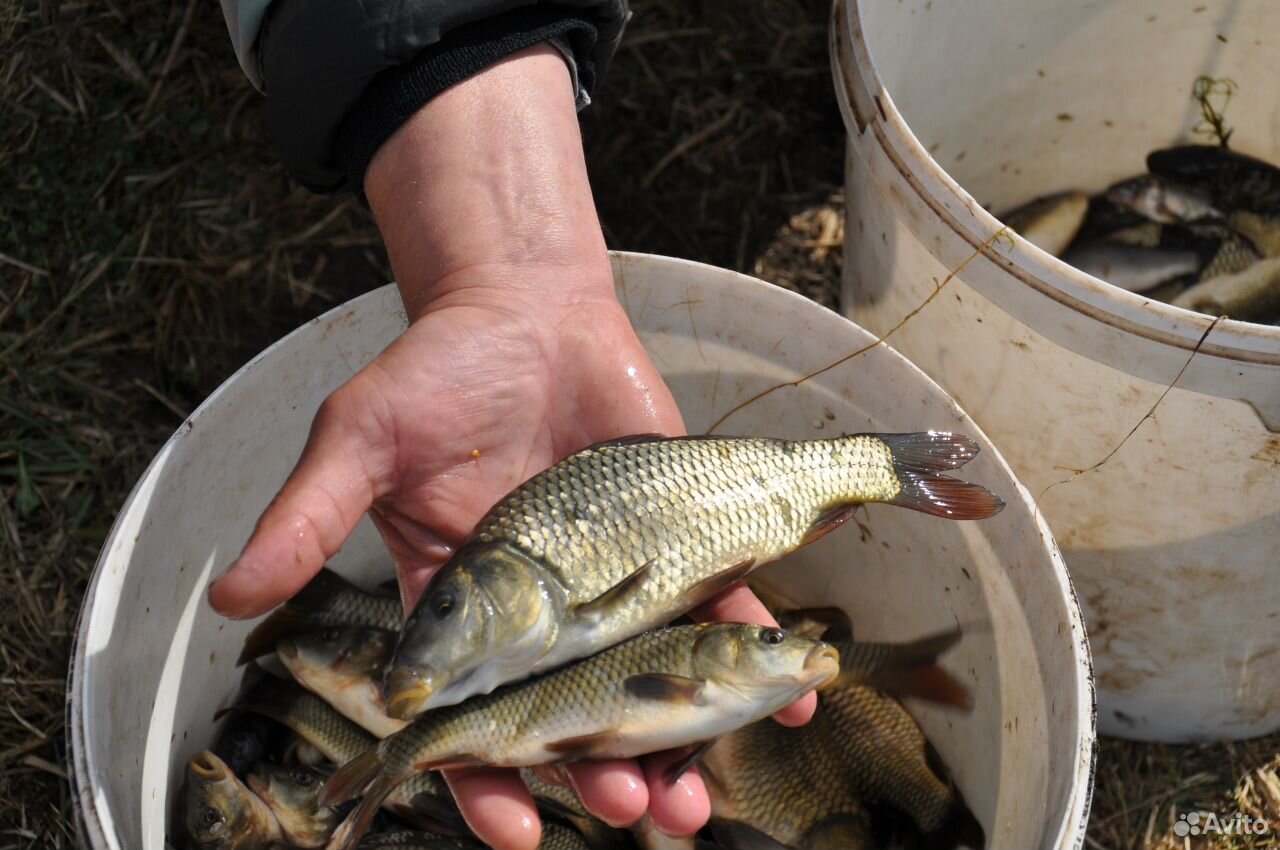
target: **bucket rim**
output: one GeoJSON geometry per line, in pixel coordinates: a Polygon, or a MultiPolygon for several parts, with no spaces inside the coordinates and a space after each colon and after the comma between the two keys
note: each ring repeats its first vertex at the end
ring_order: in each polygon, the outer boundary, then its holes
{"type": "Polygon", "coordinates": [[[869,129],[877,145],[917,196],[954,234],[1022,285],[1094,321],[1139,338],[1181,350],[1252,365],[1280,366],[1280,327],[1209,316],[1127,291],[1079,270],[1035,246],[1013,231],[1019,249],[1013,257],[983,249],[995,233],[1006,225],[989,212],[937,162],[907,124],[880,75],[862,27],[861,0],[834,0],[829,37],[832,76],[847,133],[863,137],[869,129]]]}
{"type": "MultiPolygon", "coordinates": [[[[392,282],[338,305],[303,324],[259,352],[218,386],[187,418],[163,444],[138,479],[117,514],[100,550],[76,619],[68,676],[66,715],[69,732],[69,781],[79,843],[92,850],[124,850],[109,803],[95,793],[95,778],[106,773],[95,761],[89,745],[85,691],[92,682],[92,663],[85,652],[101,590],[111,580],[108,562],[118,547],[127,555],[134,548],[131,535],[124,533],[136,501],[160,471],[175,447],[193,431],[193,423],[228,391],[231,385],[314,325],[329,322],[374,300],[398,297],[392,282]]],[[[1072,768],[1070,791],[1052,847],[1065,850],[1064,839],[1073,837],[1072,848],[1082,847],[1090,807],[1097,745],[1095,679],[1082,610],[1062,555],[1043,515],[994,442],[948,392],[903,355],[884,342],[878,346],[894,357],[905,371],[934,390],[960,418],[965,429],[979,439],[992,461],[1013,483],[1017,493],[1008,497],[1027,508],[1051,563],[1052,580],[1066,611],[1072,668],[1081,685],[1075,689],[1077,719],[1071,732],[1075,763],[1072,768]]],[[[828,321],[847,324],[863,334],[870,333],[844,316],[824,308],[804,296],[746,274],[690,260],[633,252],[609,251],[615,278],[621,286],[629,267],[654,263],[721,277],[768,291],[770,297],[817,307],[828,321]]]]}

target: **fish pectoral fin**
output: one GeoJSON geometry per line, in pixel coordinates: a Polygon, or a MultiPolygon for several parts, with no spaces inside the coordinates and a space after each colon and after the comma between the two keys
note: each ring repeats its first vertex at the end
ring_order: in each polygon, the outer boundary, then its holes
{"type": "Polygon", "coordinates": [[[701,742],[694,747],[687,756],[672,764],[664,773],[664,779],[668,785],[674,785],[685,773],[699,762],[719,738],[713,738],[706,741],[701,742]]]}
{"type": "Polygon", "coordinates": [[[595,756],[600,749],[616,740],[616,733],[609,731],[568,738],[549,743],[544,747],[547,751],[555,754],[563,760],[574,760],[587,758],[595,756]]]}
{"type": "Polygon", "coordinates": [[[712,817],[709,823],[709,827],[716,841],[727,850],[795,850],[789,846],[778,841],[760,830],[741,821],[712,817]]]}
{"type": "Polygon", "coordinates": [[[643,564],[620,582],[611,587],[594,599],[575,605],[572,610],[572,616],[595,621],[601,619],[605,614],[623,604],[628,596],[634,593],[642,584],[657,559],[653,558],[643,564]]]}
{"type": "Polygon", "coordinates": [[[806,532],[800,544],[802,546],[815,542],[843,525],[856,511],[860,507],[861,503],[836,505],[823,511],[806,532]]]}
{"type": "Polygon", "coordinates": [[[656,700],[674,703],[701,705],[704,689],[706,684],[705,680],[663,673],[649,673],[630,676],[624,682],[624,687],[629,694],[643,699],[656,700]]]}
{"type": "Polygon", "coordinates": [[[446,757],[434,760],[426,760],[414,763],[414,768],[417,772],[436,771],[467,767],[473,767],[484,766],[491,763],[477,755],[470,753],[457,753],[446,757]]]}

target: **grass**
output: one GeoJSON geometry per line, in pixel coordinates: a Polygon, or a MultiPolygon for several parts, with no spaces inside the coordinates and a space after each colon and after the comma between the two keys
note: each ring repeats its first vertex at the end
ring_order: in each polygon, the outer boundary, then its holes
{"type": "MultiPolygon", "coordinates": [[[[67,653],[83,588],[115,514],[148,460],[193,407],[252,354],[309,317],[389,279],[386,260],[368,213],[351,198],[310,196],[286,179],[264,134],[262,100],[241,77],[215,2],[0,0],[0,274],[0,714],[0,849],[74,846],[63,723],[67,653]]],[[[758,274],[835,308],[840,270],[843,129],[832,94],[826,54],[827,3],[816,0],[709,1],[635,0],[635,18],[605,87],[583,120],[593,182],[610,246],[685,257],[758,274]]],[[[1090,847],[1173,849],[1175,811],[1266,812],[1280,831],[1279,736],[1250,743],[1173,747],[1104,742],[1090,847]]],[[[1191,847],[1243,848],[1264,844],[1201,842],[1191,847]]]]}

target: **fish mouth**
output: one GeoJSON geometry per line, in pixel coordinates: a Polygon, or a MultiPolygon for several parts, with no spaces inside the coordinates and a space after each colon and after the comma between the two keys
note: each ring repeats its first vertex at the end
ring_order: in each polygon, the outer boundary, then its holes
{"type": "Polygon", "coordinates": [[[411,720],[426,709],[428,702],[437,689],[432,676],[414,669],[401,667],[390,671],[386,679],[386,714],[392,718],[402,720],[411,720]]]}
{"type": "Polygon", "coordinates": [[[220,782],[226,778],[227,772],[224,765],[213,754],[206,751],[192,756],[188,762],[189,770],[202,780],[210,782],[220,782]]]}
{"type": "Polygon", "coordinates": [[[824,677],[820,684],[826,684],[835,679],[839,672],[840,659],[838,651],[830,645],[823,643],[813,648],[807,655],[804,661],[804,671],[820,674],[824,677]]]}

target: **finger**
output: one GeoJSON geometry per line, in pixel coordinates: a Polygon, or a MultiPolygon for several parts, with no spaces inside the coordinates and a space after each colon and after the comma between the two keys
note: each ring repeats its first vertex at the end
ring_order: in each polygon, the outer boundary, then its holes
{"type": "Polygon", "coordinates": [[[704,782],[695,767],[686,771],[673,784],[667,781],[667,771],[675,762],[687,756],[686,750],[653,754],[642,761],[644,774],[649,787],[649,810],[655,827],[665,834],[672,836],[690,836],[703,826],[710,818],[710,802],[704,782]]]}
{"type": "MultiPolygon", "coordinates": [[[[718,621],[725,622],[741,622],[778,626],[776,619],[744,583],[738,582],[707,602],[690,612],[690,616],[698,622],[718,621]]],[[[804,725],[811,719],[817,707],[817,695],[811,691],[772,715],[781,725],[793,727],[804,725]]]]}
{"type": "Polygon", "coordinates": [[[369,516],[385,542],[395,564],[401,599],[406,614],[410,613],[431,578],[448,559],[453,551],[443,540],[421,524],[392,508],[375,505],[369,510],[369,516]]]}
{"type": "Polygon", "coordinates": [[[624,827],[636,822],[644,813],[649,805],[649,794],[643,774],[638,764],[631,760],[612,760],[595,762],[583,762],[569,765],[567,769],[574,789],[585,807],[599,818],[614,827],[624,827]]]}
{"type": "Polygon", "coordinates": [[[318,415],[303,453],[278,495],[264,512],[239,558],[209,589],[209,604],[222,615],[239,619],[258,616],[286,600],[303,587],[340,548],[372,502],[373,485],[360,451],[354,449],[345,431],[322,413],[318,415]]]}
{"type": "Polygon", "coordinates": [[[480,840],[498,850],[536,850],[541,838],[541,826],[533,799],[516,771],[497,768],[471,769],[444,771],[443,774],[468,825],[480,840]]]}

